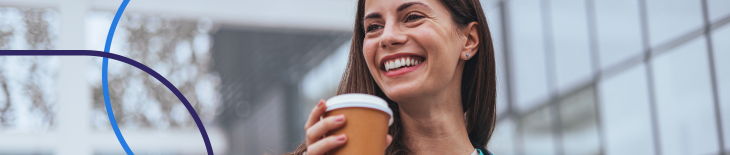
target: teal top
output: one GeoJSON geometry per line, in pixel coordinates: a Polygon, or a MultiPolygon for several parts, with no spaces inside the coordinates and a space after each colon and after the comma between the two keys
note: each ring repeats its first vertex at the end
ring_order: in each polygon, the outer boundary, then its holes
{"type": "MultiPolygon", "coordinates": [[[[477,148],[476,149],[479,153],[479,155],[485,155],[481,149],[477,148]]],[[[490,151],[488,155],[493,155],[495,154],[491,154],[491,153],[490,151]]]]}

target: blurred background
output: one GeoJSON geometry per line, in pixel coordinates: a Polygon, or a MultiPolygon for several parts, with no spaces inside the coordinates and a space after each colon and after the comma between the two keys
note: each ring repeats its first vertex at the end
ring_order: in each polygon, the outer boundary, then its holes
{"type": "MultiPolygon", "coordinates": [[[[498,85],[498,123],[487,149],[498,155],[525,154],[531,155],[636,154],[672,155],[677,154],[730,154],[730,23],[730,0],[482,0],[496,50],[498,85]]],[[[278,0],[274,1],[200,0],[131,0],[116,30],[110,51],[136,60],[154,69],[173,83],[190,101],[203,121],[217,154],[279,154],[291,151],[304,140],[303,124],[311,108],[321,99],[333,96],[347,61],[356,5],[355,0],[278,0]]],[[[122,155],[124,151],[115,137],[105,111],[101,85],[101,57],[0,57],[0,154],[25,155],[47,154],[68,155],[122,155]]],[[[159,82],[140,70],[116,61],[109,61],[109,80],[111,101],[118,124],[131,149],[137,154],[206,154],[203,140],[190,115],[178,99],[159,82]]],[[[110,25],[121,0],[0,0],[0,50],[59,50],[82,49],[102,51],[110,25]]]]}

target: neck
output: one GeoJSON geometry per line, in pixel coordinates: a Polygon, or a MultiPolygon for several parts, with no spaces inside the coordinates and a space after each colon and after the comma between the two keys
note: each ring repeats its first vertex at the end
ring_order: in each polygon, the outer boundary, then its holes
{"type": "Polygon", "coordinates": [[[442,93],[433,95],[431,97],[412,100],[409,102],[400,103],[399,109],[405,138],[405,144],[413,154],[444,154],[467,155],[473,152],[474,148],[469,140],[465,122],[461,99],[460,88],[460,79],[453,81],[457,84],[453,84],[442,93]]]}

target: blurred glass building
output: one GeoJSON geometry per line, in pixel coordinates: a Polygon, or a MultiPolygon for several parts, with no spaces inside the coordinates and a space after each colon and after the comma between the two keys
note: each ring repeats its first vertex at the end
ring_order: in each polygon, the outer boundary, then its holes
{"type": "MultiPolygon", "coordinates": [[[[568,0],[482,0],[496,49],[498,82],[498,123],[487,149],[499,155],[524,154],[528,155],[639,154],[730,154],[730,23],[730,1],[726,0],[568,0]]],[[[217,154],[282,154],[292,150],[304,140],[303,124],[312,107],[321,99],[333,96],[347,61],[356,1],[352,0],[269,1],[199,0],[166,1],[162,0],[130,1],[117,29],[110,52],[132,58],[154,69],[172,82],[191,102],[203,120],[217,154]]],[[[81,57],[0,57],[0,154],[56,154],[60,155],[125,154],[109,125],[101,89],[101,58],[81,57]]],[[[109,67],[111,102],[120,128],[132,150],[137,154],[206,154],[201,136],[187,111],[169,90],[140,70],[111,60],[109,67]]],[[[79,49],[102,50],[115,12],[122,0],[0,0],[0,49],[22,50],[33,49],[79,49]]]]}

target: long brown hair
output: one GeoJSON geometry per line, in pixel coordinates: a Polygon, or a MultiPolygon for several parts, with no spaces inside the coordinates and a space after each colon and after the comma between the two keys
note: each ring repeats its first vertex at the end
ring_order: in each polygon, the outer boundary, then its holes
{"type": "MultiPolygon", "coordinates": [[[[454,22],[459,28],[463,28],[472,22],[478,22],[479,40],[480,40],[478,50],[474,56],[465,63],[461,85],[461,92],[462,104],[465,115],[466,126],[470,140],[477,147],[485,147],[491,137],[495,126],[496,116],[496,79],[494,51],[491,36],[485,15],[478,0],[439,0],[448,9],[454,22]]],[[[394,114],[394,122],[389,128],[389,134],[393,135],[393,140],[386,150],[386,154],[393,155],[408,154],[410,151],[404,143],[405,138],[403,133],[398,104],[387,97],[379,87],[370,73],[363,54],[363,43],[365,35],[363,21],[365,0],[358,0],[357,11],[348,63],[338,88],[337,95],[349,93],[360,93],[376,95],[387,101],[394,114]]],[[[293,154],[299,155],[306,151],[306,142],[299,146],[293,154]]]]}

